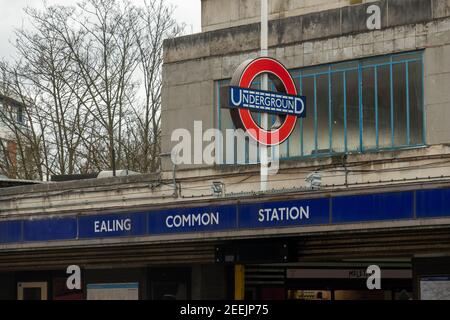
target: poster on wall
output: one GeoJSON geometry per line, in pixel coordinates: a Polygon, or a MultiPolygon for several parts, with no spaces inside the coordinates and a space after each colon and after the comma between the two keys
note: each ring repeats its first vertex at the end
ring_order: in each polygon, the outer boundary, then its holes
{"type": "Polygon", "coordinates": [[[139,300],[139,283],[103,283],[101,284],[87,284],[87,300],[139,300]]]}
{"type": "Polygon", "coordinates": [[[423,277],[420,281],[420,296],[421,300],[450,300],[450,277],[423,277]]]}

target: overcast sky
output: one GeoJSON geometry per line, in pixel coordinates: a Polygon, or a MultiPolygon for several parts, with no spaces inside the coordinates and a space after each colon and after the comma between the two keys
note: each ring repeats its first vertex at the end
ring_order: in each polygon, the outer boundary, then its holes
{"type": "MultiPolygon", "coordinates": [[[[14,53],[10,43],[14,38],[14,28],[21,26],[25,16],[23,8],[27,6],[38,7],[36,8],[42,7],[43,0],[0,0],[1,15],[0,24],[0,58],[10,58],[14,53]]],[[[200,18],[200,10],[201,0],[163,0],[168,3],[176,6],[175,17],[180,23],[186,23],[186,33],[193,33],[200,32],[201,25],[200,18]]],[[[79,2],[78,0],[46,0],[47,4],[59,4],[70,5],[79,2]]],[[[130,1],[139,3],[143,0],[132,0],[130,1]]]]}

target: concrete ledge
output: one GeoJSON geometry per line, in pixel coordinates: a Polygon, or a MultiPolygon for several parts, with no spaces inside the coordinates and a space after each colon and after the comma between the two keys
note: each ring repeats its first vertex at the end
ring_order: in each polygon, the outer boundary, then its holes
{"type": "Polygon", "coordinates": [[[0,196],[23,194],[37,193],[68,190],[88,188],[99,187],[108,187],[134,183],[152,183],[160,180],[160,176],[159,172],[154,174],[137,175],[124,177],[116,177],[96,179],[79,180],[63,182],[52,182],[16,187],[5,188],[0,190],[0,196]]]}

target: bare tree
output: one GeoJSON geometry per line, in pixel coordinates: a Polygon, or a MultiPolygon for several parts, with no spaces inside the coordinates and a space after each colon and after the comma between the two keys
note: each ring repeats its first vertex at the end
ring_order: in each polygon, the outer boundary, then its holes
{"type": "MultiPolygon", "coordinates": [[[[17,145],[17,177],[48,179],[53,174],[84,173],[108,169],[115,171],[118,167],[143,172],[150,172],[159,169],[162,50],[164,38],[180,35],[182,29],[172,17],[173,9],[166,6],[162,0],[143,1],[141,6],[135,6],[127,2],[115,0],[87,0],[73,7],[57,6],[46,7],[42,10],[25,9],[33,28],[16,30],[18,59],[13,64],[1,64],[2,80],[1,94],[14,96],[22,104],[26,125],[14,122],[13,108],[2,108],[0,118],[6,125],[17,145]]],[[[4,172],[12,170],[10,158],[5,157],[8,151],[6,146],[0,144],[0,170],[4,172]]]]}
{"type": "Polygon", "coordinates": [[[140,158],[135,165],[142,171],[146,172],[151,171],[156,171],[159,167],[160,139],[160,117],[161,101],[163,53],[163,39],[177,36],[181,34],[183,27],[178,25],[174,19],[170,18],[173,13],[173,8],[166,7],[162,0],[153,0],[149,2],[146,2],[144,7],[139,11],[140,24],[135,25],[136,42],[139,52],[139,66],[142,73],[144,94],[144,99],[143,104],[134,109],[137,124],[133,129],[135,140],[140,142],[135,152],[140,158]]]}
{"type": "MultiPolygon", "coordinates": [[[[43,118],[48,122],[48,128],[45,134],[45,142],[51,145],[51,154],[56,165],[46,166],[48,173],[72,174],[77,171],[77,149],[81,142],[88,119],[86,112],[82,109],[83,103],[86,99],[86,89],[79,84],[80,75],[73,71],[76,67],[72,61],[69,49],[59,38],[55,30],[47,27],[43,22],[47,14],[27,9],[28,16],[33,17],[34,28],[33,32],[22,29],[17,31],[16,47],[22,60],[26,61],[26,68],[22,68],[21,76],[29,81],[37,92],[37,104],[43,118]]],[[[69,9],[61,9],[63,14],[59,14],[66,17],[73,12],[69,9]]],[[[47,8],[52,15],[57,9],[47,8]]]]}
{"type": "MultiPolygon", "coordinates": [[[[116,141],[120,141],[122,130],[122,116],[125,105],[125,93],[133,88],[133,75],[136,64],[136,51],[133,45],[134,37],[131,26],[135,16],[135,9],[128,4],[123,6],[114,0],[91,0],[78,4],[79,13],[67,15],[61,10],[47,10],[44,15],[33,15],[34,19],[39,21],[42,26],[56,33],[58,38],[69,51],[69,57],[75,66],[74,71],[79,76],[79,80],[86,89],[88,106],[83,100],[86,109],[95,120],[93,123],[100,125],[102,130],[97,130],[97,137],[104,137],[108,148],[109,167],[115,172],[117,163],[116,141]]],[[[81,100],[75,87],[71,90],[81,100]]]]}

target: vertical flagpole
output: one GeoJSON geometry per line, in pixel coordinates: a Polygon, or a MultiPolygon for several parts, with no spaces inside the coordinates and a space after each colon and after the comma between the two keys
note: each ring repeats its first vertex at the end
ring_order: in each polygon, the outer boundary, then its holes
{"type": "MultiPolygon", "coordinates": [[[[261,0],[261,57],[268,57],[268,0],[261,0]]],[[[260,158],[261,162],[260,183],[260,191],[267,191],[268,173],[268,168],[269,164],[268,157],[268,147],[264,145],[260,144],[260,158]]],[[[269,118],[267,113],[262,113],[261,118],[261,127],[266,130],[270,129],[269,128],[269,118]]],[[[261,81],[261,90],[268,90],[268,75],[263,73],[261,81]]]]}

